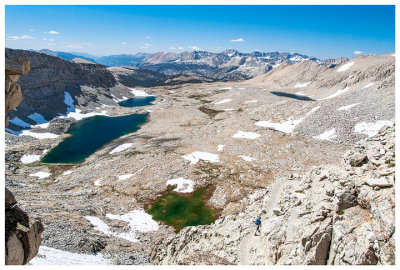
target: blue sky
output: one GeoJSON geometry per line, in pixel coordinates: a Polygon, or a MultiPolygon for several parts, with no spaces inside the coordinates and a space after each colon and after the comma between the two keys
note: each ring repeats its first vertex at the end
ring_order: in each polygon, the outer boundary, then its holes
{"type": "Polygon", "coordinates": [[[174,52],[193,50],[203,50],[218,52],[231,48],[244,52],[250,52],[256,50],[264,51],[295,52],[317,57],[321,59],[343,57],[353,57],[358,54],[381,54],[395,52],[395,6],[5,6],[5,47],[24,49],[40,49],[45,48],[58,51],[85,52],[95,55],[106,55],[128,53],[165,51],[174,52]]]}

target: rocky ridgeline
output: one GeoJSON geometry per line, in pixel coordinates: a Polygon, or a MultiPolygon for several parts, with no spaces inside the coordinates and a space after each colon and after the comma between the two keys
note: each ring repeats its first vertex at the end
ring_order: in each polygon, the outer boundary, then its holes
{"type": "MultiPolygon", "coordinates": [[[[46,54],[22,50],[6,49],[6,59],[22,57],[30,60],[30,72],[19,80],[19,85],[21,86],[23,99],[17,110],[9,112],[10,118],[18,117],[27,123],[34,125],[36,123],[26,116],[36,112],[44,116],[47,121],[67,112],[68,106],[64,103],[65,95],[65,91],[69,93],[73,99],[75,105],[87,107],[91,104],[92,110],[102,102],[109,105],[114,103],[112,93],[117,94],[121,87],[125,94],[130,92],[126,87],[119,86],[111,72],[101,65],[95,64],[73,63],[54,56],[50,56],[46,54]]],[[[15,131],[21,128],[10,123],[10,128],[15,131]]]]}
{"type": "Polygon", "coordinates": [[[279,264],[284,265],[315,264],[354,265],[395,264],[395,187],[395,127],[386,126],[380,130],[379,134],[367,140],[359,141],[353,149],[344,154],[341,166],[324,166],[314,167],[302,176],[292,174],[286,178],[278,179],[269,187],[245,198],[242,202],[248,205],[243,213],[221,217],[215,224],[195,227],[186,227],[177,234],[161,240],[151,252],[150,259],[156,264],[279,264]],[[260,235],[254,236],[255,229],[254,221],[260,214],[262,218],[262,226],[260,235]]]}
{"type": "MultiPolygon", "coordinates": [[[[17,206],[17,202],[13,194],[6,187],[5,192],[5,265],[20,265],[25,264],[37,255],[41,241],[41,234],[44,229],[40,221],[31,221],[27,213],[17,206]]],[[[22,99],[21,88],[17,83],[20,76],[27,74],[30,70],[30,61],[25,57],[10,58],[6,53],[5,64],[5,113],[6,113],[17,107],[20,103],[22,99]]],[[[6,121],[5,126],[8,127],[8,118],[6,115],[6,121]]]]}

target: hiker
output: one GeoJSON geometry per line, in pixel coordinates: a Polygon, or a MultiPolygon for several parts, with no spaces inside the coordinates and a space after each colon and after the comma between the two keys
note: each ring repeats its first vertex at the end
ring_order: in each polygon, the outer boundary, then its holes
{"type": "Polygon", "coordinates": [[[258,231],[261,235],[260,229],[261,225],[261,215],[255,222],[255,224],[257,227],[254,235],[256,236],[256,235],[258,231]]]}

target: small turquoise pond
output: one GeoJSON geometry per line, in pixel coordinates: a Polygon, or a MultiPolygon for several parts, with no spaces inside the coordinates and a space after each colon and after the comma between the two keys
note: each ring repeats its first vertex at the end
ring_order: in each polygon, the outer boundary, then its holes
{"type": "Polygon", "coordinates": [[[153,105],[152,102],[155,101],[156,97],[154,96],[138,96],[140,97],[136,97],[125,100],[118,103],[120,106],[125,107],[131,107],[146,106],[153,105]]]}
{"type": "Polygon", "coordinates": [[[130,115],[114,117],[102,116],[96,116],[73,123],[67,131],[71,136],[62,141],[43,158],[41,162],[49,164],[61,164],[82,162],[88,157],[107,143],[117,138],[138,130],[147,120],[148,114],[132,114],[130,115]]]}

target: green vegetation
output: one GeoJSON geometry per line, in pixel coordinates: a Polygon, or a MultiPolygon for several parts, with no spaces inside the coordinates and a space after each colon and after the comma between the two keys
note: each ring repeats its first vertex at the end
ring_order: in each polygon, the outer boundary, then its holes
{"type": "Polygon", "coordinates": [[[214,222],[216,217],[213,211],[204,204],[204,199],[207,188],[201,188],[194,192],[189,194],[180,194],[172,191],[176,186],[170,188],[167,193],[159,198],[159,200],[153,203],[148,213],[152,215],[155,220],[161,221],[169,225],[174,227],[176,232],[178,232],[183,228],[187,226],[192,226],[210,224],[214,222]]]}
{"type": "Polygon", "coordinates": [[[341,215],[345,214],[344,213],[344,212],[345,211],[341,210],[336,214],[341,215]]]}

